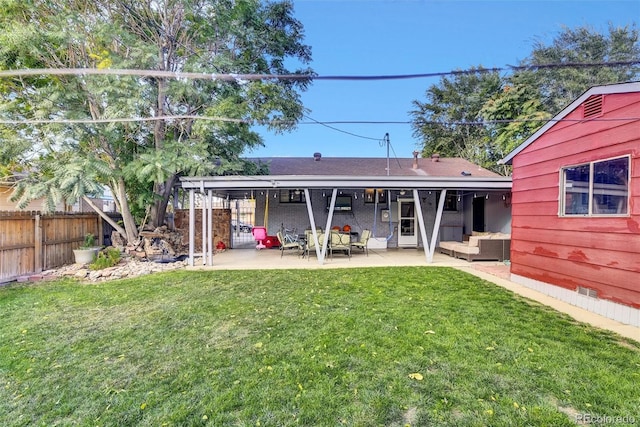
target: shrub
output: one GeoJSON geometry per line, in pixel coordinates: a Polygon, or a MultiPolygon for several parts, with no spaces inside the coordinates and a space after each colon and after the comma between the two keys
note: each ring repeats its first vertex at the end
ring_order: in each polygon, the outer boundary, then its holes
{"type": "Polygon", "coordinates": [[[100,251],[94,261],[90,264],[89,268],[92,270],[99,270],[117,265],[119,262],[121,257],[121,253],[118,249],[112,248],[107,248],[106,250],[100,251]]]}
{"type": "Polygon", "coordinates": [[[95,237],[93,234],[89,233],[85,235],[84,241],[81,247],[82,248],[91,248],[95,246],[95,237]]]}

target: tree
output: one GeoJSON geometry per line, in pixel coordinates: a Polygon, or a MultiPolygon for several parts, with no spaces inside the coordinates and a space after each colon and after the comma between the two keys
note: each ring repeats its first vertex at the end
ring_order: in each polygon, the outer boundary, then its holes
{"type": "Polygon", "coordinates": [[[499,74],[495,72],[490,72],[481,67],[470,70],[473,72],[456,74],[451,78],[445,77],[441,78],[439,85],[433,85],[426,92],[427,102],[413,101],[414,110],[409,113],[413,116],[412,125],[414,136],[421,139],[424,145],[422,154],[427,157],[434,153],[446,156],[463,157],[478,164],[487,165],[493,161],[491,142],[487,129],[477,122],[481,121],[480,112],[484,104],[501,88],[501,80],[499,74]]]}
{"type": "Polygon", "coordinates": [[[635,27],[616,27],[610,26],[607,34],[601,34],[587,27],[567,28],[554,39],[548,46],[539,40],[535,43],[531,54],[521,62],[521,66],[537,66],[553,64],[564,65],[576,64],[576,66],[541,68],[522,71],[509,76],[514,85],[524,84],[537,88],[544,111],[554,115],[591,87],[604,84],[625,82],[637,79],[640,74],[640,64],[611,67],[600,66],[594,67],[582,67],[578,64],[598,64],[631,61],[640,62],[640,45],[638,32],[635,27]]]}
{"type": "MultiPolygon", "coordinates": [[[[257,133],[251,130],[251,123],[267,124],[272,130],[285,131],[292,128],[305,112],[298,93],[309,85],[309,79],[286,81],[277,79],[252,81],[187,80],[152,77],[78,75],[74,76],[40,76],[7,80],[0,95],[0,115],[28,123],[4,128],[2,135],[14,147],[25,141],[33,143],[32,153],[39,153],[30,174],[20,182],[16,194],[21,202],[45,195],[51,204],[61,199],[71,203],[109,188],[124,219],[123,235],[130,241],[138,235],[133,213],[149,209],[151,221],[156,226],[163,223],[166,206],[180,174],[212,174],[216,159],[225,159],[220,164],[241,171],[239,156],[245,149],[262,143],[257,133]],[[184,116],[222,117],[236,121],[199,120],[167,117],[184,116]],[[101,123],[70,124],[59,121],[86,118],[105,121],[101,123]],[[51,119],[59,122],[35,126],[27,122],[36,119],[51,119]],[[122,117],[151,119],[125,122],[109,121],[122,117]]],[[[40,68],[90,68],[143,69],[160,71],[253,74],[291,74],[284,62],[291,61],[302,66],[310,61],[310,48],[302,43],[303,26],[293,18],[293,5],[288,0],[265,3],[255,0],[225,1],[201,0],[99,0],[92,2],[73,0],[0,0],[0,26],[6,29],[0,36],[0,69],[40,68]]],[[[307,75],[312,71],[303,68],[294,72],[307,75]]],[[[215,173],[225,173],[220,166],[215,173]]]]}
{"type": "MultiPolygon", "coordinates": [[[[550,114],[544,111],[537,92],[534,87],[522,84],[515,86],[510,86],[507,81],[503,86],[501,91],[497,93],[484,104],[479,114],[487,123],[487,129],[489,130],[495,157],[491,160],[496,161],[503,158],[539,128],[541,124],[550,118],[550,114]]],[[[506,166],[499,166],[495,163],[488,168],[506,175],[511,170],[506,166]]]]}
{"type": "Polygon", "coordinates": [[[538,129],[544,122],[557,113],[592,86],[630,81],[640,78],[640,44],[637,30],[633,27],[616,28],[611,26],[607,35],[600,34],[586,27],[566,29],[553,40],[548,46],[539,41],[534,44],[532,53],[519,64],[522,69],[498,78],[498,83],[475,87],[457,75],[453,80],[444,78],[426,91],[428,103],[414,102],[419,109],[412,111],[414,135],[422,140],[424,145],[423,154],[427,155],[437,151],[449,155],[462,157],[504,174],[510,171],[495,164],[538,129]],[[460,130],[471,126],[458,123],[463,119],[469,122],[485,122],[484,126],[476,126],[477,131],[464,134],[460,130]],[[596,66],[592,65],[634,61],[636,65],[596,66]],[[482,99],[483,105],[479,106],[469,100],[482,99]],[[487,89],[495,91],[488,94],[487,89]]]}

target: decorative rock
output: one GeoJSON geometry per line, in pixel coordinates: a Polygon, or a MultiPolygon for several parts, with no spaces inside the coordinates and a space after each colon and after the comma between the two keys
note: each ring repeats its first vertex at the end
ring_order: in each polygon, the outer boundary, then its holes
{"type": "MultiPolygon", "coordinates": [[[[86,277],[89,272],[83,265],[80,265],[81,268],[78,270],[73,274],[75,277],[82,278],[86,277]]],[[[73,265],[77,265],[79,264],[75,264],[73,265]]]]}
{"type": "Polygon", "coordinates": [[[158,263],[141,260],[134,256],[123,255],[123,258],[118,265],[101,270],[90,271],[83,265],[76,264],[68,265],[56,270],[49,270],[42,273],[44,279],[60,277],[74,277],[91,282],[101,282],[109,280],[142,276],[154,273],[175,270],[187,267],[187,260],[178,261],[169,263],[158,263]]]}

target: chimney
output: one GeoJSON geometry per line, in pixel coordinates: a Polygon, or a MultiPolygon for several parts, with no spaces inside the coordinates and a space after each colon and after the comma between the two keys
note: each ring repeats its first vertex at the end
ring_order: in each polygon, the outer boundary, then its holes
{"type": "Polygon", "coordinates": [[[320,161],[321,159],[321,153],[319,152],[315,152],[313,155],[315,161],[320,161]]]}
{"type": "Polygon", "coordinates": [[[437,153],[433,153],[431,156],[432,163],[433,162],[439,162],[440,155],[437,153]]]}
{"type": "Polygon", "coordinates": [[[413,169],[417,169],[418,167],[418,158],[419,152],[417,151],[413,151],[413,162],[412,167],[413,169]]]}

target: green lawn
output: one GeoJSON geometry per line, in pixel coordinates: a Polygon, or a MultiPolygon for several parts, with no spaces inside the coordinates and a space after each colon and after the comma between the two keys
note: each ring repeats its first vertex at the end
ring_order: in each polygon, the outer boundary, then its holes
{"type": "Polygon", "coordinates": [[[640,344],[587,326],[466,273],[446,268],[389,268],[264,271],[181,271],[93,285],[66,281],[0,287],[0,426],[195,426],[199,425],[232,426],[432,426],[543,426],[575,425],[580,414],[622,418],[617,420],[640,423],[640,344]]]}

